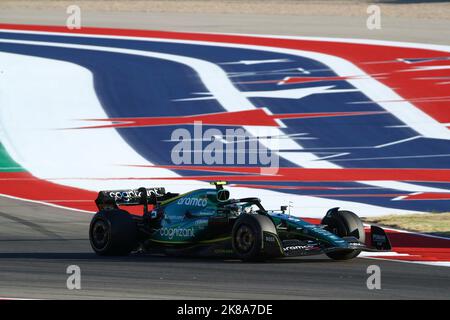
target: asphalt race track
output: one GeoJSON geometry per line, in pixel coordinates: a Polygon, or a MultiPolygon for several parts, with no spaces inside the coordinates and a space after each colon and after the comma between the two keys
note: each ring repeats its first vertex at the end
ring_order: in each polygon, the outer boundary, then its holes
{"type": "Polygon", "coordinates": [[[450,279],[448,268],[359,258],[349,262],[335,262],[323,256],[311,258],[295,258],[263,263],[245,263],[235,260],[199,259],[175,258],[160,256],[136,255],[118,258],[106,258],[95,256],[90,247],[87,232],[91,215],[32,203],[26,203],[6,198],[0,198],[0,298],[73,299],[109,298],[116,299],[184,299],[221,299],[339,299],[343,298],[366,299],[444,299],[450,297],[450,279]],[[381,267],[381,290],[368,290],[366,286],[366,269],[371,263],[381,267]],[[68,265],[78,265],[81,269],[81,290],[67,290],[66,285],[68,265]]]}

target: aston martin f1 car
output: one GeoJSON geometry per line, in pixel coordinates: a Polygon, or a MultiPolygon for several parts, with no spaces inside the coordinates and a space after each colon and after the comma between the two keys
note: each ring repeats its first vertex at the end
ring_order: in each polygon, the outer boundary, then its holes
{"type": "Polygon", "coordinates": [[[134,190],[100,191],[95,202],[99,210],[90,223],[89,235],[92,248],[99,255],[127,255],[133,252],[163,253],[173,255],[190,255],[232,257],[247,261],[262,260],[283,257],[325,254],[334,260],[345,260],[355,258],[362,251],[389,251],[391,247],[388,237],[382,228],[371,225],[370,236],[366,244],[366,234],[363,224],[358,216],[352,212],[333,208],[327,211],[319,226],[287,213],[285,205],[278,210],[266,210],[257,197],[231,199],[229,190],[224,189],[224,182],[214,182],[215,187],[195,190],[184,194],[166,192],[164,188],[142,188],[134,190]],[[122,208],[142,205],[142,215],[131,214],[122,208]]]}

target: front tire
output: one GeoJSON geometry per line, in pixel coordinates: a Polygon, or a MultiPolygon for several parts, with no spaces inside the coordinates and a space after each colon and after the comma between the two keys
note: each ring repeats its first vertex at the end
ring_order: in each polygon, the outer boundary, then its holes
{"type": "Polygon", "coordinates": [[[265,248],[264,241],[264,235],[265,233],[275,241],[278,236],[277,235],[276,229],[271,219],[265,216],[257,214],[242,214],[235,223],[232,230],[232,247],[235,254],[238,258],[244,261],[262,261],[270,257],[276,257],[280,250],[275,250],[272,248],[265,248]]]}
{"type": "MultiPolygon", "coordinates": [[[[328,213],[322,220],[321,224],[326,225],[326,230],[335,234],[340,237],[351,236],[357,238],[360,242],[365,243],[365,233],[363,224],[361,220],[355,213],[348,211],[339,211],[335,210],[328,213]]],[[[361,250],[345,250],[341,251],[330,252],[326,253],[329,257],[335,260],[348,260],[356,257],[360,254],[361,250]]]]}
{"type": "Polygon", "coordinates": [[[121,210],[102,210],[94,216],[91,222],[89,230],[89,235],[91,246],[96,253],[97,254],[103,256],[124,256],[129,254],[137,245],[137,227],[131,215],[127,211],[121,210]]]}

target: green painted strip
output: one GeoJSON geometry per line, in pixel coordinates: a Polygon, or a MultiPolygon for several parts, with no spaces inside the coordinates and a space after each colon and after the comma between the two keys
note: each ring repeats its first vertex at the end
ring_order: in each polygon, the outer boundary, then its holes
{"type": "Polygon", "coordinates": [[[224,241],[229,240],[232,238],[228,236],[229,237],[218,238],[209,240],[197,241],[190,240],[188,241],[177,241],[163,240],[149,239],[150,241],[158,243],[169,244],[207,244],[224,241]]]}
{"type": "Polygon", "coordinates": [[[167,244],[185,244],[194,243],[191,241],[171,241],[163,240],[149,239],[149,241],[158,243],[167,244]]]}
{"type": "Polygon", "coordinates": [[[161,200],[160,205],[162,205],[162,206],[175,201],[176,200],[180,199],[182,197],[186,196],[191,193],[192,193],[197,190],[193,190],[195,191],[190,191],[183,194],[181,194],[173,198],[167,199],[169,200],[162,201],[161,200]]]}
{"type": "Polygon", "coordinates": [[[0,172],[20,172],[25,171],[22,167],[11,158],[2,144],[0,144],[0,172]]]}
{"type": "Polygon", "coordinates": [[[227,237],[220,238],[209,240],[199,241],[199,243],[204,244],[219,242],[229,240],[231,240],[231,236],[227,236],[227,237]]]}

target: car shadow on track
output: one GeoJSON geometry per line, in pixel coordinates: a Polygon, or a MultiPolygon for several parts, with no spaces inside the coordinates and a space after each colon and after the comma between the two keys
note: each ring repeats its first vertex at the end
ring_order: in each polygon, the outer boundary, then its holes
{"type": "Polygon", "coordinates": [[[318,256],[313,258],[309,257],[285,258],[274,259],[260,262],[243,262],[237,259],[212,257],[211,258],[197,257],[156,255],[146,254],[132,254],[128,256],[118,257],[97,256],[96,254],[88,252],[7,252],[5,253],[0,253],[0,260],[5,259],[16,260],[14,259],[22,260],[36,259],[41,260],[88,260],[97,262],[103,262],[107,263],[114,262],[153,263],[181,262],[182,263],[211,263],[215,264],[220,263],[230,264],[228,263],[265,264],[278,264],[301,263],[311,263],[336,262],[333,260],[322,256],[318,256]]]}

